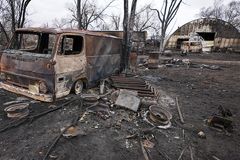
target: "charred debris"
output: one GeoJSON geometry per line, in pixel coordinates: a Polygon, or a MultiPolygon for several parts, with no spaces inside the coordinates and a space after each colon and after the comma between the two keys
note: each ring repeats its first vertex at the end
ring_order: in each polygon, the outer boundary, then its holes
{"type": "MultiPolygon", "coordinates": [[[[5,50],[1,58],[1,87],[5,90],[25,96],[30,98],[19,97],[15,100],[3,104],[5,114],[5,118],[9,119],[9,123],[4,125],[0,130],[1,134],[25,124],[30,124],[48,115],[61,110],[71,112],[71,107],[76,104],[77,108],[69,119],[68,123],[64,123],[55,137],[41,150],[40,155],[43,159],[55,159],[59,157],[54,151],[62,139],[71,139],[88,136],[89,126],[93,129],[106,128],[113,128],[118,132],[126,131],[122,138],[125,142],[125,149],[133,148],[133,143],[138,143],[141,150],[142,155],[146,160],[151,159],[151,154],[155,152],[164,159],[171,159],[166,150],[160,147],[161,143],[154,134],[159,133],[167,137],[171,136],[172,140],[184,140],[184,145],[179,153],[178,158],[187,157],[194,159],[193,142],[189,134],[202,139],[208,138],[204,131],[192,125],[184,119],[185,115],[182,109],[181,98],[170,96],[153,83],[155,81],[150,77],[139,76],[137,69],[146,70],[164,68],[197,68],[218,71],[222,69],[219,65],[200,64],[193,60],[187,59],[184,57],[173,58],[165,57],[159,62],[159,52],[150,51],[148,58],[138,57],[135,52],[131,53],[129,57],[130,71],[122,71],[121,67],[121,32],[95,32],[71,30],[58,30],[34,28],[16,30],[16,39],[11,42],[9,49],[5,50]],[[48,108],[36,113],[31,105],[42,104],[48,108]],[[180,131],[177,136],[170,135],[168,131],[174,128],[178,128],[180,131]],[[91,124],[97,116],[98,120],[91,124]],[[29,37],[23,40],[19,37],[29,37]]],[[[213,115],[206,119],[203,123],[209,127],[229,135],[233,132],[233,121],[231,111],[221,106],[218,114],[213,115]]],[[[146,34],[146,33],[139,33],[141,44],[146,34]]],[[[143,51],[144,47],[140,50],[143,51]]]]}

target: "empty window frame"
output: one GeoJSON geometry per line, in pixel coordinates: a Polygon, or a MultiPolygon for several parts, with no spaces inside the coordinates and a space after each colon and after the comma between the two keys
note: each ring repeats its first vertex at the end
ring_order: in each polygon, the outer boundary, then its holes
{"type": "Polygon", "coordinates": [[[44,33],[25,32],[16,32],[16,33],[13,38],[9,49],[13,49],[27,52],[31,53],[42,54],[47,54],[51,55],[55,43],[56,37],[54,34],[44,33]]]}
{"type": "Polygon", "coordinates": [[[61,43],[61,50],[60,55],[77,55],[81,53],[83,49],[84,43],[83,37],[82,36],[70,35],[67,35],[63,36],[61,43]]]}

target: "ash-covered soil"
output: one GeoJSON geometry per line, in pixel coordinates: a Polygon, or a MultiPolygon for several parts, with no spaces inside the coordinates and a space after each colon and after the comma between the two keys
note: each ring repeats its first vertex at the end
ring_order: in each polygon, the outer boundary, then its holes
{"type": "MultiPolygon", "coordinates": [[[[177,97],[182,111],[185,122],[184,126],[180,122],[176,105],[169,105],[169,110],[173,114],[172,125],[169,129],[155,129],[143,120],[142,116],[148,109],[147,104],[142,104],[137,113],[117,107],[109,107],[110,117],[105,118],[98,114],[92,113],[85,115],[83,120],[76,125],[81,129],[81,134],[73,138],[67,138],[61,137],[59,141],[53,149],[48,159],[71,160],[119,160],[123,159],[140,160],[145,160],[140,143],[147,139],[155,145],[146,149],[149,159],[155,160],[164,159],[177,160],[183,149],[186,148],[182,159],[186,160],[191,159],[189,146],[191,146],[194,159],[205,160],[214,160],[214,156],[222,160],[239,160],[240,156],[240,120],[239,116],[240,92],[240,66],[228,65],[220,65],[221,70],[213,70],[205,68],[188,68],[181,64],[180,66],[171,68],[163,67],[154,70],[138,69],[137,74],[141,77],[148,80],[160,90],[160,97],[164,97],[171,101],[177,97]],[[204,120],[215,114],[219,114],[218,106],[230,109],[233,115],[233,132],[231,133],[216,130],[209,127],[205,124],[204,120]],[[197,134],[200,130],[206,134],[206,139],[199,138],[197,134]],[[129,139],[126,138],[133,135],[136,135],[129,139]]],[[[91,104],[85,102],[80,98],[59,110],[29,121],[0,133],[0,159],[5,160],[39,160],[43,158],[53,141],[61,133],[60,129],[67,126],[77,117],[81,117],[91,104]]],[[[3,103],[16,100],[19,96],[0,89],[0,130],[9,124],[13,121],[6,116],[3,103]]],[[[30,115],[34,115],[53,108],[52,104],[37,102],[30,103],[30,115]]],[[[229,58],[229,54],[218,55],[217,60],[234,60],[236,55],[229,58]]],[[[53,104],[59,106],[70,99],[64,98],[53,104]]],[[[205,56],[193,55],[186,56],[195,59],[204,57],[205,56]]],[[[215,59],[215,55],[207,55],[207,59],[215,59]]]]}

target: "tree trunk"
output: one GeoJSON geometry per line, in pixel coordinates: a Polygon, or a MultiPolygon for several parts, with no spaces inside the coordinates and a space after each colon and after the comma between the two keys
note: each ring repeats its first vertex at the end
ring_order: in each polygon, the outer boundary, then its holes
{"type": "Polygon", "coordinates": [[[18,21],[17,27],[20,28],[21,24],[22,17],[23,13],[24,4],[24,0],[23,0],[22,5],[21,3],[20,9],[18,21]]]}
{"type": "Polygon", "coordinates": [[[160,40],[160,49],[159,47],[160,54],[163,54],[164,50],[164,42],[166,34],[166,28],[167,30],[165,23],[162,23],[161,31],[160,40]]]}
{"type": "Polygon", "coordinates": [[[133,0],[131,10],[130,17],[129,19],[128,8],[128,0],[124,0],[124,12],[123,29],[124,33],[123,40],[123,46],[122,61],[122,65],[121,70],[125,70],[129,68],[129,55],[131,51],[132,43],[131,41],[132,37],[134,24],[135,16],[137,1],[138,0],[133,0]]]}
{"type": "Polygon", "coordinates": [[[11,29],[12,35],[15,31],[16,24],[15,15],[15,2],[11,0],[8,0],[9,6],[10,4],[10,8],[11,12],[10,10],[11,14],[11,29]]]}
{"type": "MultiPolygon", "coordinates": [[[[127,57],[129,60],[129,55],[131,51],[132,47],[132,39],[134,24],[135,20],[135,16],[136,10],[137,0],[133,0],[132,3],[131,11],[130,15],[129,24],[129,29],[128,44],[127,57]]],[[[128,64],[127,62],[127,66],[128,68],[128,64]]]]}
{"type": "Polygon", "coordinates": [[[165,34],[166,33],[162,32],[160,38],[160,49],[159,47],[160,54],[163,54],[164,52],[164,46],[165,34]]]}
{"type": "Polygon", "coordinates": [[[82,25],[82,18],[81,14],[82,16],[81,9],[81,0],[77,0],[77,17],[78,25],[78,29],[82,29],[83,28],[82,25]]]}
{"type": "Polygon", "coordinates": [[[24,25],[26,17],[26,11],[29,4],[31,0],[25,0],[27,1],[23,2],[24,3],[24,7],[21,9],[23,9],[22,14],[22,19],[19,27],[22,28],[24,25]]]}
{"type": "Polygon", "coordinates": [[[125,68],[126,70],[126,66],[128,62],[127,58],[127,54],[128,38],[128,0],[124,0],[124,12],[123,27],[123,47],[121,61],[121,70],[122,72],[125,68]]]}

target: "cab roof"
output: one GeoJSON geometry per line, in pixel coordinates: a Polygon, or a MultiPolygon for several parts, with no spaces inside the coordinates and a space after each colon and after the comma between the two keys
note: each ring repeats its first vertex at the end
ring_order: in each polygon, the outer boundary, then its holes
{"type": "Polygon", "coordinates": [[[76,29],[63,29],[47,28],[38,28],[31,27],[27,28],[20,28],[16,29],[16,32],[27,32],[44,33],[54,34],[71,33],[82,34],[87,35],[96,36],[112,38],[121,39],[121,38],[114,36],[110,35],[95,31],[80,30],[76,29]]]}

